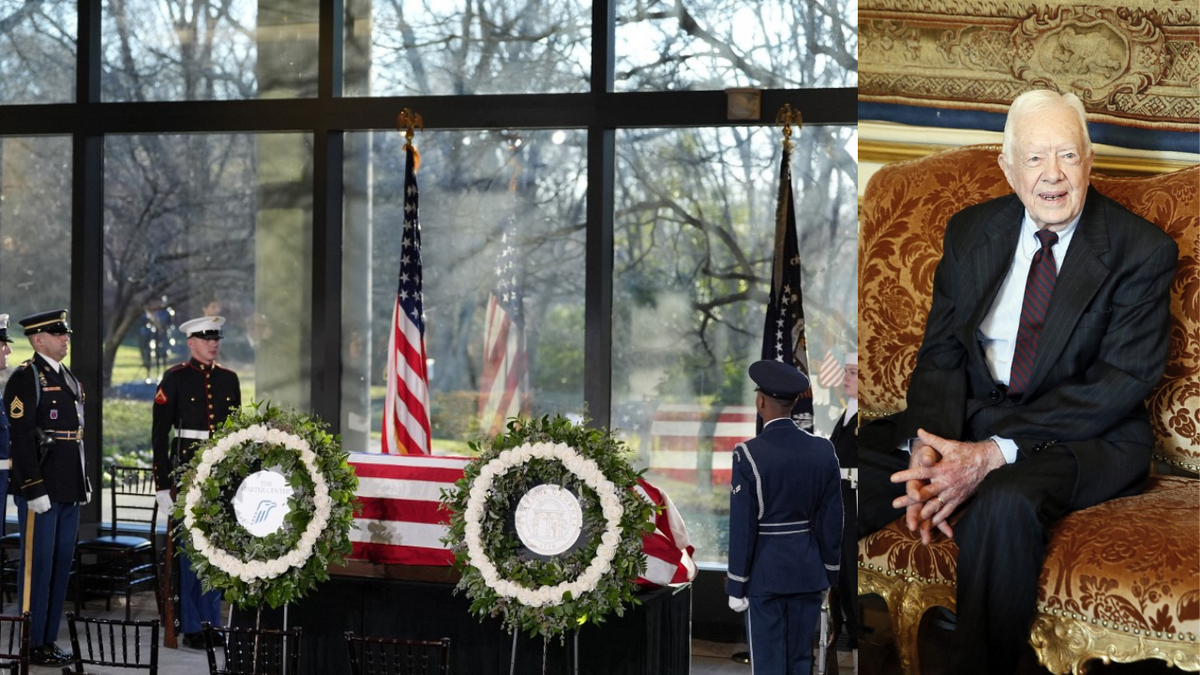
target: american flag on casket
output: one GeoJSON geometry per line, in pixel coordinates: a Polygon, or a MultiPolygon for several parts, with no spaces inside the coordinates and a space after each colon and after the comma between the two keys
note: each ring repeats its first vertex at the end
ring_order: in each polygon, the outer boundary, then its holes
{"type": "MultiPolygon", "coordinates": [[[[440,540],[448,530],[449,513],[439,509],[442,489],[452,488],[471,459],[462,457],[352,453],[349,460],[359,479],[358,497],[363,509],[355,519],[350,534],[353,546],[352,558],[387,564],[450,566],[453,562],[453,554],[440,540]]],[[[637,583],[644,585],[665,585],[693,580],[696,574],[692,547],[682,517],[667,495],[646,481],[638,480],[637,493],[660,508],[654,520],[656,530],[643,536],[643,548],[647,555],[647,569],[637,583]]]]}

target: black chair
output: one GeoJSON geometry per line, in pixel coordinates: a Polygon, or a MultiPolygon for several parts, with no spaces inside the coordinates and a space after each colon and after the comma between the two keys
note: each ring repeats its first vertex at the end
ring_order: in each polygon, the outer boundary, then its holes
{"type": "Polygon", "coordinates": [[[449,659],[450,639],[430,640],[413,640],[364,636],[357,636],[352,632],[346,632],[345,638],[348,651],[352,675],[446,675],[449,671],[449,659]]]}
{"type": "Polygon", "coordinates": [[[263,629],[213,626],[205,621],[203,629],[210,675],[298,675],[301,649],[301,627],[296,627],[286,631],[263,629]],[[218,651],[221,655],[222,667],[218,667],[218,651]]]}
{"type": "MultiPolygon", "coordinates": [[[[4,534],[0,538],[0,610],[4,604],[14,598],[17,592],[20,557],[21,555],[19,522],[13,522],[12,531],[8,533],[9,525],[6,518],[3,523],[4,534]]],[[[8,496],[3,495],[5,504],[8,496]]],[[[21,513],[16,517],[21,519],[21,513]]],[[[1,514],[4,508],[0,508],[1,514]]]]}
{"type": "Polygon", "coordinates": [[[156,619],[145,621],[113,620],[78,616],[70,611],[67,616],[73,659],[72,666],[63,668],[64,675],[88,675],[85,665],[107,668],[122,668],[146,670],[152,675],[157,675],[158,667],[160,620],[156,619]]]}
{"type": "Polygon", "coordinates": [[[114,593],[122,593],[126,599],[125,620],[131,620],[130,598],[135,589],[149,585],[154,592],[159,618],[162,614],[158,562],[154,544],[157,531],[158,508],[153,469],[146,467],[127,467],[108,465],[111,482],[111,516],[109,528],[102,528],[100,537],[77,543],[74,575],[76,613],[81,613],[85,594],[103,593],[106,598],[106,611],[111,609],[111,598],[114,593]],[[95,562],[85,563],[85,557],[91,557],[95,562]]]}
{"type": "Polygon", "coordinates": [[[0,616],[0,672],[9,673],[13,675],[28,675],[30,663],[30,615],[27,611],[21,616],[0,616]]]}

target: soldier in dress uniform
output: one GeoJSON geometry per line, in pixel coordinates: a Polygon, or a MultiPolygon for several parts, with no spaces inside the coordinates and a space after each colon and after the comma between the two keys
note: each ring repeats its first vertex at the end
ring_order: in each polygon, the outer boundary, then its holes
{"type": "Polygon", "coordinates": [[[842,568],[835,595],[836,601],[831,608],[834,618],[835,632],[845,631],[848,638],[848,649],[857,649],[858,626],[857,599],[857,542],[856,531],[857,509],[857,453],[858,401],[857,396],[858,352],[846,354],[844,386],[848,400],[846,409],[836,422],[830,436],[841,467],[841,492],[844,511],[844,519],[842,545],[842,568]]]}
{"type": "MultiPolygon", "coordinates": [[[[161,508],[170,511],[177,488],[177,477],[172,474],[178,467],[190,463],[196,447],[241,406],[240,384],[236,373],[217,364],[224,319],[218,315],[191,319],[178,327],[186,336],[191,359],[166,371],[157,390],[153,410],[152,439],[157,496],[161,508]]],[[[180,625],[186,647],[204,648],[201,627],[202,621],[220,625],[220,593],[216,591],[202,592],[201,585],[181,548],[177,547],[179,562],[180,625]]]]}
{"type": "Polygon", "coordinates": [[[838,461],[830,441],[797,428],[789,415],[798,397],[809,388],[808,378],[794,367],[777,361],[758,361],[749,367],[749,375],[757,385],[756,407],[765,424],[759,436],[735,446],[731,488],[729,557],[726,586],[730,607],[739,612],[749,609],[747,623],[753,674],[809,675],[812,665],[812,643],[825,590],[838,582],[843,518],[838,461]]]}
{"type": "Polygon", "coordinates": [[[91,488],[87,477],[83,438],[83,387],[63,362],[67,354],[71,331],[66,310],[53,310],[19,320],[36,353],[13,373],[5,387],[4,400],[10,421],[12,466],[9,490],[13,495],[21,525],[21,554],[19,576],[20,611],[31,613],[30,638],[30,660],[37,665],[60,665],[70,662],[70,656],[54,643],[59,630],[78,529],[80,505],[90,500],[91,488]]]}

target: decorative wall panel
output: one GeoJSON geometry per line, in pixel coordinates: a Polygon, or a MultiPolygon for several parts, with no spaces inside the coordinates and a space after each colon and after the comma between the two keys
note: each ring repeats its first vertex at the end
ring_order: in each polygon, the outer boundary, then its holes
{"type": "Polygon", "coordinates": [[[1074,92],[1084,101],[1092,121],[1166,131],[1200,131],[1200,13],[1194,0],[1138,0],[1115,2],[1033,4],[1011,0],[864,0],[860,7],[860,101],[1003,113],[1016,96],[1030,89],[1046,88],[1074,92]]]}

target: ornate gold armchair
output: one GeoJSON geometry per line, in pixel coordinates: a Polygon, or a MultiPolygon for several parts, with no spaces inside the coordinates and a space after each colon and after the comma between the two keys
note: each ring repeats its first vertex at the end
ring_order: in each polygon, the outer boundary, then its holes
{"type": "MultiPolygon", "coordinates": [[[[1200,479],[1154,474],[1143,494],[1109,502],[1069,515],[1054,527],[1041,577],[1038,610],[1029,638],[1043,665],[1055,673],[1079,673],[1090,659],[1121,663],[1156,658],[1188,671],[1200,671],[1200,479]]],[[[960,208],[1011,192],[996,162],[999,146],[966,147],[884,167],[869,182],[865,192],[860,235],[860,403],[863,421],[903,409],[908,376],[914,365],[930,303],[932,281],[947,218],[960,208]]],[[[1134,178],[1092,175],[1092,183],[1103,193],[1163,228],[1179,242],[1180,258],[1172,292],[1170,354],[1164,377],[1147,400],[1157,435],[1156,460],[1193,474],[1200,470],[1200,269],[1197,257],[1200,226],[1200,166],[1168,174],[1134,178]]],[[[898,521],[859,541],[858,593],[881,595],[887,603],[903,671],[918,674],[917,636],[923,614],[933,606],[955,607],[956,545],[943,537],[927,548],[898,521]]]]}

